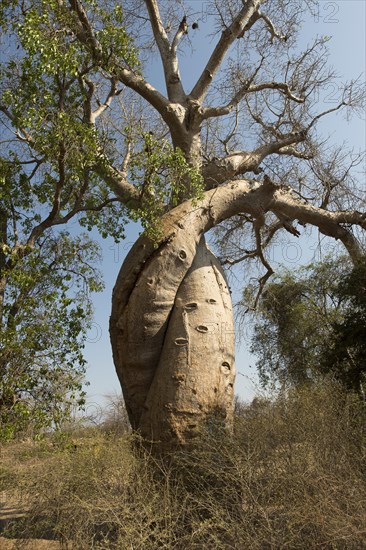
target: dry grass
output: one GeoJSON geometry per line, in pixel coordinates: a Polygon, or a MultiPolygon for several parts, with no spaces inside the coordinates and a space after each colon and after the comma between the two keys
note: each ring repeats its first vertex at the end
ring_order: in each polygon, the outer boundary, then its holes
{"type": "Polygon", "coordinates": [[[26,519],[9,527],[8,535],[27,538],[53,538],[62,542],[64,548],[82,549],[154,550],[158,549],[185,550],[220,549],[226,550],[287,549],[366,549],[366,407],[356,397],[344,395],[337,387],[324,388],[298,390],[274,401],[260,401],[249,407],[241,407],[236,422],[235,435],[231,437],[217,430],[206,434],[194,450],[182,452],[163,462],[153,459],[139,450],[132,435],[94,429],[72,434],[72,439],[56,446],[52,441],[11,445],[4,447],[3,488],[17,490],[26,497],[29,512],[26,519]]]}

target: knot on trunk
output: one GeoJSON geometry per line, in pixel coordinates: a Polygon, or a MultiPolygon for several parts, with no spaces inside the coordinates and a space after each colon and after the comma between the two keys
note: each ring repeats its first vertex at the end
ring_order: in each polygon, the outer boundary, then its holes
{"type": "MultiPolygon", "coordinates": [[[[114,307],[111,318],[111,338],[116,368],[122,387],[131,424],[136,429],[160,451],[168,450],[175,446],[190,443],[205,425],[212,423],[212,414],[221,418],[225,425],[230,425],[232,417],[233,385],[235,376],[234,359],[234,336],[231,300],[227,283],[219,261],[207,247],[203,237],[189,235],[182,231],[182,236],[166,242],[159,252],[154,252],[144,264],[122,308],[114,307]]],[[[114,300],[118,304],[118,296],[125,291],[123,283],[115,287],[114,300]]],[[[133,254],[125,260],[129,265],[129,270],[133,271],[133,254]]]]}

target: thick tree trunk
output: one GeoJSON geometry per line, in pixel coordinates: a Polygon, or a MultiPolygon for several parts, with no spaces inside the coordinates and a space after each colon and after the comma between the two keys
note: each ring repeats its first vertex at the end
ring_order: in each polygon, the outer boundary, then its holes
{"type": "Polygon", "coordinates": [[[207,247],[203,236],[200,241],[192,264],[178,288],[168,323],[158,364],[145,402],[140,420],[139,429],[144,436],[160,442],[160,446],[168,449],[175,444],[185,444],[201,432],[202,424],[216,422],[230,427],[232,419],[233,387],[235,375],[234,362],[234,333],[231,300],[224,274],[217,259],[207,247]]]}
{"type": "Polygon", "coordinates": [[[234,358],[234,332],[231,299],[225,276],[219,262],[207,246],[195,223],[187,219],[180,231],[174,232],[155,250],[145,238],[141,237],[134,246],[123,265],[114,291],[111,321],[111,338],[116,368],[121,384],[132,427],[140,432],[146,440],[152,443],[155,450],[164,451],[189,443],[198,435],[205,424],[209,426],[214,422],[229,427],[232,421],[233,387],[235,375],[234,358]]]}

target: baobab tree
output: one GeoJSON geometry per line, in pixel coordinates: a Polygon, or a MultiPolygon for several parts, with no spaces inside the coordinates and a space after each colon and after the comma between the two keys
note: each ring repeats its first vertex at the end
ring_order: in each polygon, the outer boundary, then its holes
{"type": "Polygon", "coordinates": [[[128,255],[120,271],[113,294],[110,332],[115,364],[132,426],[163,449],[192,440],[205,422],[213,418],[226,425],[231,424],[234,377],[234,333],[230,291],[220,262],[206,245],[204,234],[221,224],[225,229],[223,242],[240,233],[245,242],[237,256],[226,259],[231,264],[258,258],[265,271],[259,279],[259,293],[273,272],[265,251],[281,231],[298,236],[306,225],[314,226],[325,236],[341,241],[355,263],[363,253],[359,239],[366,226],[361,187],[353,173],[362,159],[331,147],[317,130],[321,119],[342,110],[349,112],[363,108],[363,90],[358,80],[340,86],[338,102],[321,108],[321,89],[336,78],[334,71],[327,67],[326,37],[317,37],[302,50],[298,44],[301,19],[318,5],[313,0],[245,0],[214,2],[166,2],[157,0],[109,2],[70,0],[53,0],[49,2],[8,2],[8,14],[16,9],[21,52],[6,73],[6,89],[0,104],[4,119],[15,128],[17,139],[44,178],[43,188],[50,211],[32,228],[33,236],[79,215],[84,226],[96,225],[105,233],[118,238],[125,216],[142,220],[145,230],[128,255]],[[192,32],[205,33],[204,26],[211,35],[212,51],[193,86],[188,89],[180,70],[180,54],[189,51],[192,32]],[[150,55],[160,58],[164,80],[164,90],[153,86],[146,77],[150,55]],[[18,87],[17,95],[8,92],[18,87]]]}

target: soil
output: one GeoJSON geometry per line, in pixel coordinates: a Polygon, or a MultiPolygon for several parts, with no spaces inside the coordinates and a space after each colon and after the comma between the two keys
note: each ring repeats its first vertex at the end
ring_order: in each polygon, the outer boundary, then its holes
{"type": "Polygon", "coordinates": [[[0,494],[0,546],[1,550],[14,550],[18,549],[25,550],[61,550],[60,542],[41,539],[29,539],[25,540],[21,539],[15,539],[7,538],[1,535],[9,524],[15,522],[19,521],[26,516],[27,508],[8,491],[2,491],[0,494]]]}
{"type": "Polygon", "coordinates": [[[26,540],[14,539],[8,539],[0,536],[0,546],[2,550],[60,550],[61,546],[59,542],[39,539],[26,540]]]}

